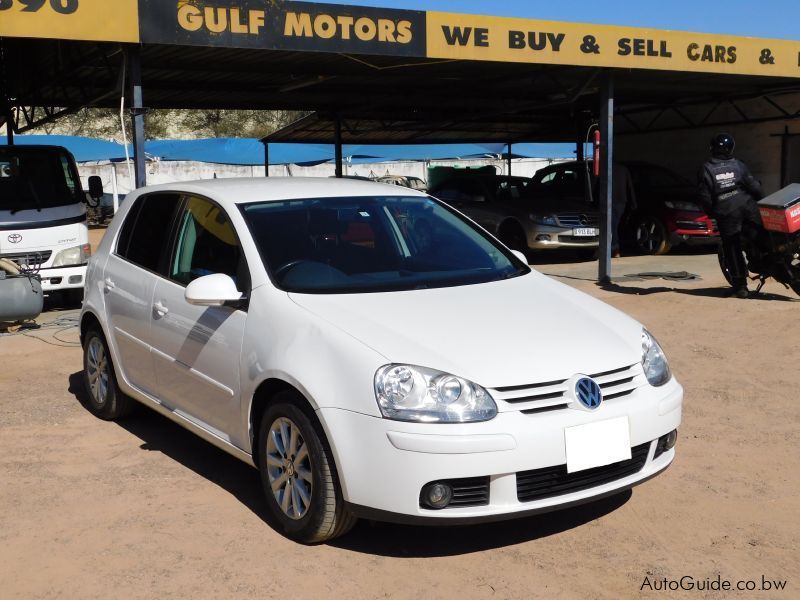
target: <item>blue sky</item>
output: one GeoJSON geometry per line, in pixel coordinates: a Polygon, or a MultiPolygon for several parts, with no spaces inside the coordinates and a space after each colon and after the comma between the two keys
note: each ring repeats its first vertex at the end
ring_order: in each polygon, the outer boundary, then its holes
{"type": "Polygon", "coordinates": [[[719,0],[712,2],[705,0],[505,0],[488,1],[484,0],[465,1],[447,0],[316,0],[326,3],[444,11],[606,24],[624,25],[714,33],[798,40],[800,36],[800,0],[719,0]]]}

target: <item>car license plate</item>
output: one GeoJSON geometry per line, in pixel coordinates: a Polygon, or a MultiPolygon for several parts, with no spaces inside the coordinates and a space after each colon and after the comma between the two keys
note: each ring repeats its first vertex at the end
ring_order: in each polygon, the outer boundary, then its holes
{"type": "Polygon", "coordinates": [[[632,459],[628,416],[613,419],[595,422],[575,427],[565,428],[565,441],[567,460],[567,471],[571,473],[608,465],[618,462],[632,459]]]}
{"type": "Polygon", "coordinates": [[[573,237],[595,237],[599,235],[599,229],[595,228],[574,228],[573,231],[573,237]]]}

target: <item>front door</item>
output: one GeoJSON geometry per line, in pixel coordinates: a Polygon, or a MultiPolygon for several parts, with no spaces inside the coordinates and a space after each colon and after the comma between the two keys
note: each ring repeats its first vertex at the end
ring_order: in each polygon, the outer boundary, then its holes
{"type": "Polygon", "coordinates": [[[166,279],[160,279],[155,286],[152,305],[152,332],[153,358],[159,395],[163,404],[223,439],[241,447],[242,440],[231,439],[230,433],[238,430],[240,413],[240,356],[247,315],[245,307],[202,307],[189,304],[184,297],[186,286],[196,278],[213,273],[223,273],[232,277],[241,291],[249,296],[249,272],[233,226],[219,206],[204,198],[188,197],[178,220],[174,250],[170,258],[166,279]]]}

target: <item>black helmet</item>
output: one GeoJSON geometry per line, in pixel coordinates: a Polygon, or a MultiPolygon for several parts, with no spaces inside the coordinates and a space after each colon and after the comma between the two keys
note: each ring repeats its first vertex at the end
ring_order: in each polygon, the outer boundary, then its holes
{"type": "Polygon", "coordinates": [[[721,133],[712,138],[710,145],[711,155],[726,158],[731,158],[735,149],[735,141],[732,135],[725,133],[721,133]]]}

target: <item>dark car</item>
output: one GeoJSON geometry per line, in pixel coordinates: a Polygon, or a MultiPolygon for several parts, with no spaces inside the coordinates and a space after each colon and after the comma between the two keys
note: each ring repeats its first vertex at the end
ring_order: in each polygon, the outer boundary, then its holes
{"type": "MultiPolygon", "coordinates": [[[[673,245],[684,243],[716,243],[720,237],[715,224],[697,203],[697,187],[688,180],[666,168],[654,164],[630,161],[622,163],[629,169],[633,181],[636,200],[636,207],[629,206],[622,218],[620,236],[624,244],[633,248],[640,253],[658,255],[667,253],[673,245]]],[[[588,199],[589,194],[587,181],[591,181],[592,201],[597,204],[597,180],[590,174],[587,180],[587,172],[592,173],[592,163],[569,162],[551,166],[537,172],[534,178],[536,194],[566,200],[588,199]]]]}

